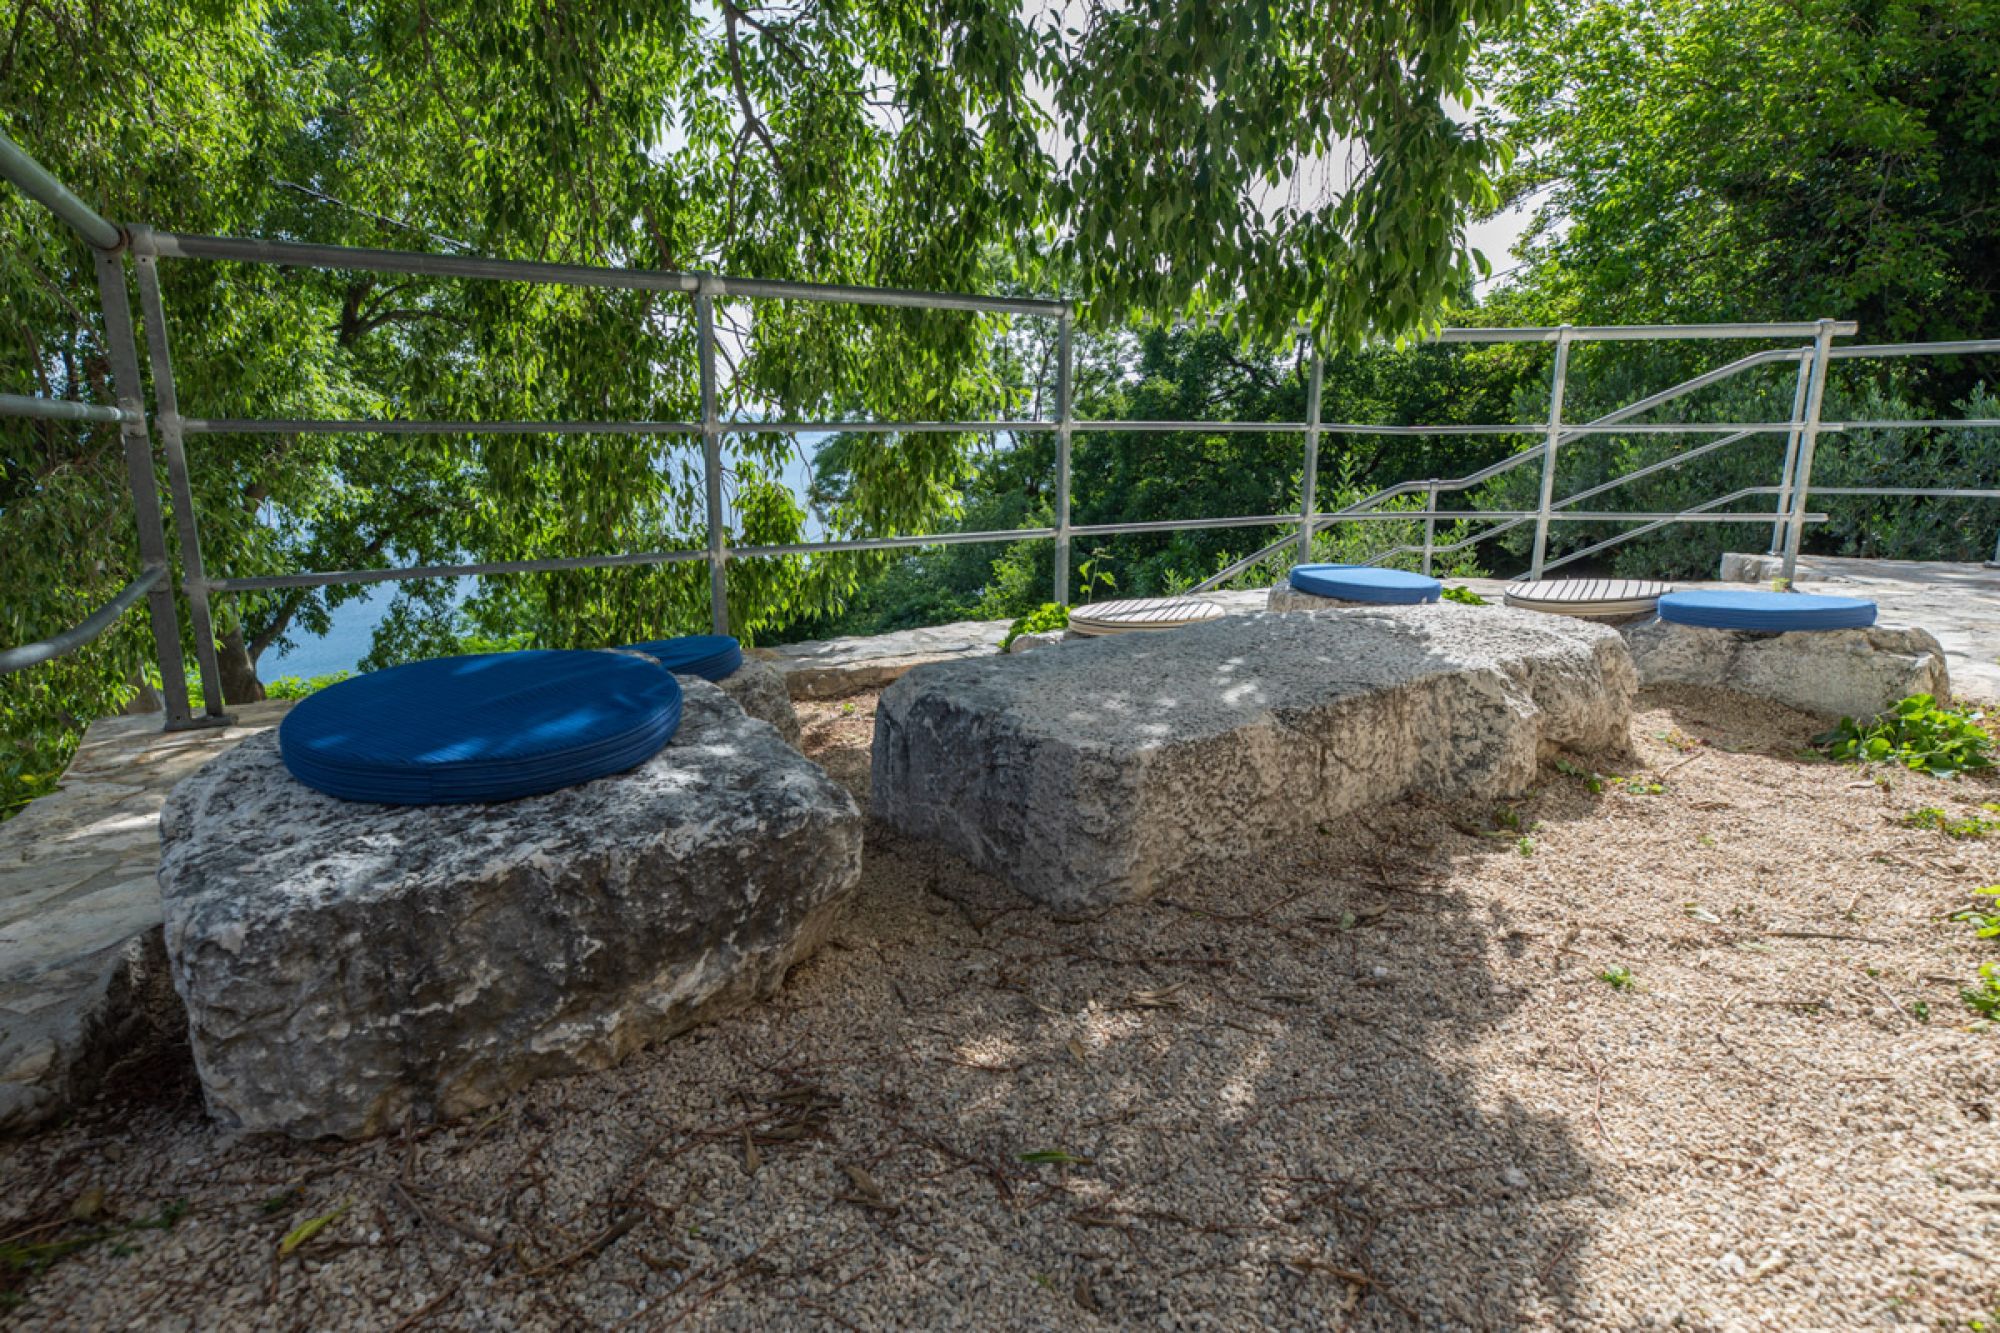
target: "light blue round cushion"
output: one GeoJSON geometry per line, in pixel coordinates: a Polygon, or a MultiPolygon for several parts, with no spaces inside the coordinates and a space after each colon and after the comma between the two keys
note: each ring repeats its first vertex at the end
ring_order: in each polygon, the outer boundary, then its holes
{"type": "Polygon", "coordinates": [[[1660,597],[1656,611],[1663,621],[1701,627],[1754,632],[1786,632],[1860,628],[1872,625],[1877,617],[1876,604],[1869,600],[1833,596],[1746,590],[1742,591],[1690,591],[1673,593],[1660,597]]]}
{"type": "Polygon", "coordinates": [[[374,672],[332,685],[298,702],[279,725],[282,761],[299,782],[342,799],[405,805],[503,801],[538,794],[631,769],[654,755],[673,737],[682,716],[682,691],[671,673],[646,659],[599,651],[529,651],[432,659],[374,672]]]}
{"type": "Polygon", "coordinates": [[[743,661],[740,641],[729,635],[696,635],[633,643],[624,646],[629,650],[643,653],[660,661],[670,672],[699,676],[710,681],[719,681],[734,673],[743,661]]]}
{"type": "Polygon", "coordinates": [[[1305,564],[1292,567],[1290,584],[1296,590],[1314,595],[1358,602],[1405,605],[1440,601],[1442,585],[1438,579],[1403,571],[1365,566],[1337,564],[1305,564]]]}

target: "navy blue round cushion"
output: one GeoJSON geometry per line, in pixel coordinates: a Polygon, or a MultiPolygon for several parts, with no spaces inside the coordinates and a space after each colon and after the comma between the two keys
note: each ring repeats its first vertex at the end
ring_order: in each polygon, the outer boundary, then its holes
{"type": "Polygon", "coordinates": [[[1755,632],[1779,632],[1862,628],[1876,621],[1877,605],[1869,600],[1831,596],[1744,590],[1740,591],[1695,591],[1670,593],[1659,598],[1657,613],[1663,621],[1695,626],[1755,632]]]}
{"type": "Polygon", "coordinates": [[[1337,564],[1301,564],[1291,569],[1290,580],[1293,589],[1314,595],[1351,601],[1402,605],[1440,601],[1442,585],[1438,579],[1403,571],[1365,566],[1337,564]]]}
{"type": "Polygon", "coordinates": [[[501,801],[550,791],[633,768],[658,752],[676,732],[682,714],[682,691],[671,673],[641,658],[596,651],[529,651],[439,658],[385,669],[334,684],[299,701],[278,728],[282,758],[294,778],[320,791],[344,799],[395,804],[431,804],[501,801]]]}
{"type": "Polygon", "coordinates": [[[741,645],[735,637],[724,635],[697,635],[628,644],[626,648],[655,658],[671,672],[695,675],[711,681],[719,681],[734,673],[742,664],[741,645]]]}

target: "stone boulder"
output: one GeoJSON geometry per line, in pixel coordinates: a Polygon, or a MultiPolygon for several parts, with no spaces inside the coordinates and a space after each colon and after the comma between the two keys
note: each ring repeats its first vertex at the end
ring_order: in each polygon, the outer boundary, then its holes
{"type": "Polygon", "coordinates": [[[1321,596],[1295,589],[1287,579],[1282,579],[1270,588],[1265,607],[1267,611],[1275,613],[1353,608],[1365,604],[1321,596]]]}
{"type": "Polygon", "coordinates": [[[859,878],[863,820],[848,794],[708,682],[688,679],[680,732],[656,757],[628,773],[509,803],[404,807],[338,801],[295,782],[281,765],[275,732],[251,738],[176,787],[162,812],[159,878],[173,981],[187,1007],[194,1056],[211,1114],[229,1126],[304,1136],[366,1136],[414,1119],[459,1117],[538,1077],[606,1068],[640,1047],[766,995],[825,937],[859,878]]]}
{"type": "Polygon", "coordinates": [[[736,701],[750,717],[770,723],[794,750],[801,746],[802,729],[783,673],[772,661],[746,654],[740,668],[718,683],[722,691],[736,701]]]}
{"type": "Polygon", "coordinates": [[[1944,650],[1930,633],[1920,628],[1879,624],[1863,629],[1778,633],[1750,633],[1683,625],[1653,618],[1621,627],[1643,685],[1687,685],[1734,690],[1816,714],[1872,718],[1911,694],[1929,693],[1944,701],[1951,696],[1944,650]]]}
{"type": "Polygon", "coordinates": [[[1048,631],[1018,634],[1008,647],[1008,653],[1021,654],[1060,644],[1069,637],[1069,632],[1061,629],[1048,631]]]}
{"type": "Polygon", "coordinates": [[[1625,644],[1612,629],[1533,613],[1434,606],[1354,609],[1340,616],[1251,614],[1158,635],[1125,635],[1066,644],[1062,650],[918,667],[882,694],[873,745],[872,813],[903,832],[940,843],[1051,906],[1078,908],[1146,896],[1209,857],[1226,857],[1410,793],[1472,801],[1494,800],[1526,789],[1546,752],[1624,749],[1636,679],[1625,644]]]}

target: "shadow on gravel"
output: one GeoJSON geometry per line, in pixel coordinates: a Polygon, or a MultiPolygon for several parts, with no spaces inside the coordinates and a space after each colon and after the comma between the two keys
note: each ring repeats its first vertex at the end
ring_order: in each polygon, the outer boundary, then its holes
{"type": "MultiPolygon", "coordinates": [[[[1500,1328],[1569,1318],[1577,1303],[1572,1266],[1591,1242],[1592,1219],[1616,1204],[1594,1186],[1589,1158],[1560,1116],[1508,1100],[1481,1086],[1478,1044],[1509,1018],[1523,992],[1494,973],[1494,960],[1550,951],[1552,922],[1517,923],[1442,886],[1457,867],[1519,853],[1491,812],[1405,802],[1252,860],[1223,863],[1149,902],[1078,915],[1058,915],[938,851],[871,824],[865,888],[875,909],[855,924],[887,966],[909,1033],[896,1089],[926,1168],[961,1178],[951,1208],[995,1240],[968,1268],[1005,1268],[1117,1326],[1213,1317],[1231,1325],[1500,1328]],[[913,883],[956,946],[884,923],[882,892],[913,883]],[[937,974],[913,955],[942,946],[958,956],[937,974]]],[[[1597,803],[1578,794],[1549,818],[1585,818],[1597,803]]],[[[1581,1055],[1549,1052],[1589,1080],[1581,1055]]],[[[855,767],[837,752],[824,757],[834,772],[855,767]]]]}

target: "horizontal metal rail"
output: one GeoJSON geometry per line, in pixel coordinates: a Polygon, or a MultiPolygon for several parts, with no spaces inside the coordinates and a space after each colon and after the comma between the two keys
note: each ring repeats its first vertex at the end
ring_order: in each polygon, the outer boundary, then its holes
{"type": "Polygon", "coordinates": [[[99,636],[166,577],[169,568],[158,564],[144,571],[107,602],[76,625],[47,639],[0,651],[0,675],[44,663],[78,650],[99,636]]]}
{"type": "MultiPolygon", "coordinates": [[[[1809,337],[1819,332],[1820,321],[1802,322],[1672,325],[1554,326],[1483,329],[1479,328],[1445,328],[1429,340],[1444,343],[1556,342],[1566,335],[1572,341],[1669,341],[1809,337]]],[[[1833,334],[1849,337],[1859,330],[1855,321],[1830,321],[1833,334]]]]}
{"type": "Polygon", "coordinates": [[[6,393],[0,393],[0,416],[8,416],[61,421],[112,424],[119,424],[139,418],[136,413],[129,414],[118,408],[66,399],[6,393]]]}
{"type": "MultiPolygon", "coordinates": [[[[180,421],[185,434],[515,434],[582,435],[593,434],[654,435],[700,434],[700,422],[646,421],[519,421],[344,419],[186,418],[180,421]]],[[[1059,422],[1032,419],[943,422],[753,420],[724,419],[720,424],[724,434],[789,433],[1030,433],[1058,431],[1059,422]]],[[[1173,420],[1077,420],[1071,426],[1078,433],[1304,433],[1309,427],[1303,422],[1212,422],[1173,420]]],[[[1322,422],[1320,431],[1336,434],[1404,436],[1542,434],[1547,423],[1469,424],[1422,426],[1322,422]]],[[[1790,423],[1627,423],[1564,426],[1565,437],[1601,434],[1747,434],[1790,430],[1790,423]]],[[[1533,450],[1509,458],[1508,467],[1534,456],[1533,450]]],[[[1823,430],[1842,430],[1842,423],[1828,423],[1823,430]]]]}
{"type": "Polygon", "coordinates": [[[1903,429],[2000,428],[2000,418],[1939,418],[1935,419],[1897,419],[1857,420],[1838,423],[1823,423],[1821,430],[1903,429]]]}
{"type": "MultiPolygon", "coordinates": [[[[239,592],[402,581],[411,579],[550,572],[575,569],[625,567],[708,560],[710,554],[705,548],[656,552],[424,566],[389,569],[367,569],[211,579],[203,586],[214,592],[239,592]]],[[[998,543],[1054,537],[1054,527],[1028,529],[928,534],[730,548],[730,557],[773,557],[979,543],[998,543]]]]}
{"type": "Polygon", "coordinates": [[[1811,494],[1815,496],[1895,496],[1933,498],[2000,499],[2000,489],[1889,487],[1829,487],[1813,486],[1811,494]]]}
{"type": "Polygon", "coordinates": [[[699,434],[702,428],[699,422],[567,421],[415,421],[383,419],[294,419],[182,418],[181,425],[184,434],[350,434],[427,435],[489,434],[512,435],[542,434],[553,435],[597,434],[616,435],[648,435],[699,434]]]}
{"type": "Polygon", "coordinates": [[[1889,344],[1850,345],[1831,348],[1828,355],[1832,359],[1874,358],[1974,354],[2000,352],[2000,339],[1970,339],[1959,340],[1889,344]]]}
{"type": "Polygon", "coordinates": [[[849,434],[997,433],[1006,432],[1037,433],[1058,431],[1060,423],[1048,420],[972,420],[961,422],[907,421],[756,421],[724,419],[721,426],[725,432],[734,435],[765,433],[807,434],[818,433],[849,434]]]}
{"type": "MultiPolygon", "coordinates": [[[[419,421],[384,419],[343,419],[186,418],[181,422],[185,433],[214,434],[343,434],[456,435],[460,434],[559,435],[699,435],[703,429],[701,422],[647,421],[419,421]]],[[[976,433],[1052,431],[1058,423],[1035,420],[1004,420],[949,422],[804,421],[722,420],[720,429],[727,434],[786,433],[976,433]]]]}
{"type": "Polygon", "coordinates": [[[271,265],[632,290],[649,290],[750,298],[795,299],[840,304],[1046,316],[1059,316],[1069,310],[1066,302],[1042,298],[1014,298],[820,283],[745,279],[693,272],[620,268],[423,253],[257,239],[195,235],[135,227],[131,242],[135,253],[168,258],[217,260],[271,265]]]}

